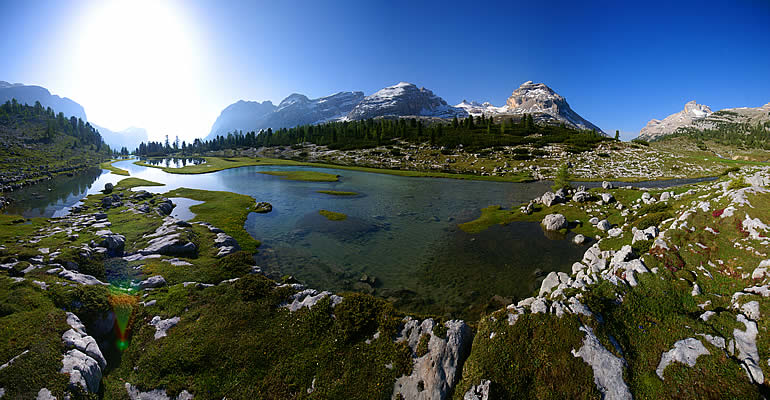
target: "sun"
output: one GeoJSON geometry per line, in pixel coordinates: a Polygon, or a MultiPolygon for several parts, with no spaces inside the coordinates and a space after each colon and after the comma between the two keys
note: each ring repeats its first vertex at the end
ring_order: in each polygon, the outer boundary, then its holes
{"type": "Polygon", "coordinates": [[[201,52],[195,34],[182,9],[170,1],[129,0],[97,2],[92,10],[84,15],[78,34],[72,60],[73,74],[86,98],[88,118],[97,121],[109,120],[115,130],[138,124],[156,134],[182,135],[194,126],[192,121],[198,113],[200,95],[197,90],[200,78],[201,52]]]}

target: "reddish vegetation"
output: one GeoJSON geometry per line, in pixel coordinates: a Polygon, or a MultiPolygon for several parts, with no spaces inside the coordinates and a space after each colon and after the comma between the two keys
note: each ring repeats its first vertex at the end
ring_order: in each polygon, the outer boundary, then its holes
{"type": "Polygon", "coordinates": [[[744,229],[742,220],[737,220],[736,223],[736,228],[744,237],[748,237],[750,234],[749,232],[744,229]]]}
{"type": "Polygon", "coordinates": [[[721,216],[723,214],[724,210],[725,209],[718,209],[720,210],[715,210],[712,212],[712,216],[715,218],[717,218],[721,216]]]}

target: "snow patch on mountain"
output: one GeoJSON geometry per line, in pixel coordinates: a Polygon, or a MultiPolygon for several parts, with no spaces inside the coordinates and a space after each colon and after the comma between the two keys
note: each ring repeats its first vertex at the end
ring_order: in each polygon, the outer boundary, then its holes
{"type": "Polygon", "coordinates": [[[364,98],[344,119],[349,120],[357,120],[373,118],[383,116],[423,116],[443,118],[463,118],[469,116],[465,110],[448,105],[446,101],[429,90],[424,88],[418,88],[413,83],[401,82],[395,85],[384,88],[371,95],[364,98]]]}
{"type": "Polygon", "coordinates": [[[507,105],[497,107],[488,102],[480,103],[474,101],[468,102],[467,100],[463,100],[463,101],[455,106],[456,108],[460,108],[465,110],[469,114],[474,116],[474,117],[483,115],[487,116],[507,113],[509,110],[507,105]]]}

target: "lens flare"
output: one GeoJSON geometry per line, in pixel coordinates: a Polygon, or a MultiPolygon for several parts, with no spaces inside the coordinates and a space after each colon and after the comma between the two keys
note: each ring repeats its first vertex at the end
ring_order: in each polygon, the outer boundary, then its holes
{"type": "Polygon", "coordinates": [[[128,347],[129,343],[130,332],[129,328],[133,315],[134,308],[138,302],[138,296],[135,295],[135,290],[125,287],[110,285],[110,302],[115,318],[115,324],[116,346],[121,353],[128,347]]]}

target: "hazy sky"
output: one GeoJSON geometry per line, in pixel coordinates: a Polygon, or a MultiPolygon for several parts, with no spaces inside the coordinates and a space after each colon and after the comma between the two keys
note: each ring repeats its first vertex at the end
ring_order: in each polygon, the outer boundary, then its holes
{"type": "Polygon", "coordinates": [[[685,102],[694,99],[715,109],[770,103],[770,4],[767,0],[716,2],[596,2],[554,1],[544,2],[360,1],[331,2],[315,1],[15,1],[0,0],[2,12],[0,19],[0,80],[40,85],[83,104],[90,121],[117,131],[129,126],[146,127],[154,139],[166,134],[186,139],[205,136],[222,109],[240,99],[278,102],[295,91],[314,98],[345,90],[362,90],[367,94],[404,80],[430,89],[453,105],[464,99],[503,104],[512,91],[525,81],[544,82],[566,98],[574,110],[606,131],[622,130],[626,139],[635,136],[650,118],[661,118],[682,109],[685,102]]]}

